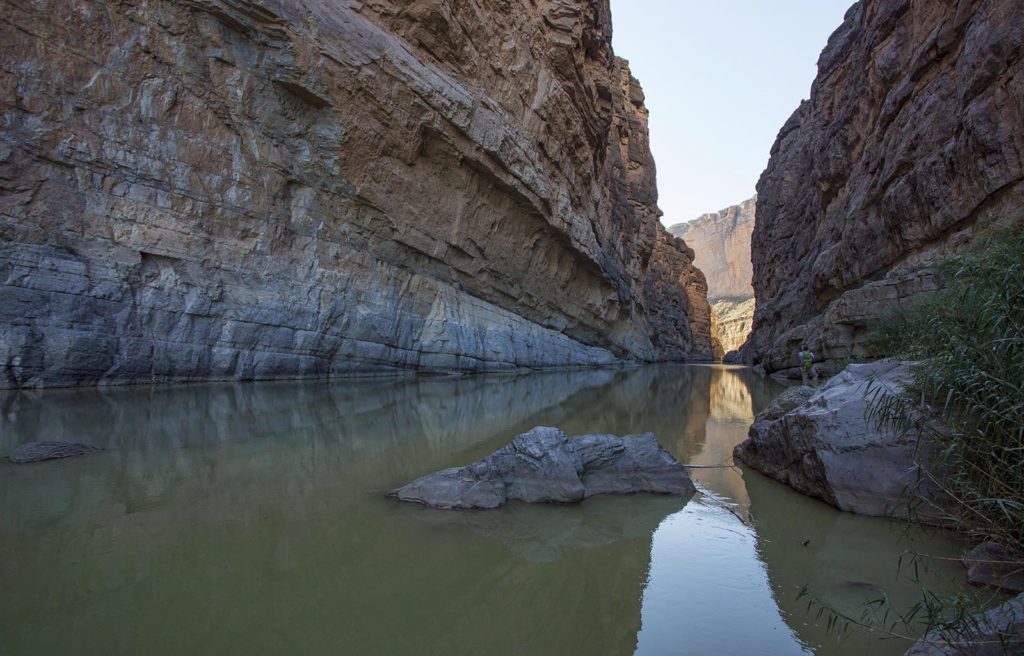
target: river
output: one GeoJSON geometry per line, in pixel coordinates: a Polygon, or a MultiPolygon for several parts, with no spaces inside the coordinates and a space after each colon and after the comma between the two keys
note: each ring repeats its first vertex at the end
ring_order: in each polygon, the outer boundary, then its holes
{"type": "MultiPolygon", "coordinates": [[[[721,366],[652,366],[623,370],[562,371],[527,374],[6,392],[0,396],[0,454],[33,439],[86,439],[107,449],[96,456],[28,465],[0,464],[0,652],[7,654],[696,654],[901,654],[910,644],[854,628],[840,641],[799,594],[804,585],[824,604],[859,617],[864,602],[887,593],[902,608],[919,599],[918,588],[898,566],[905,550],[955,556],[963,546],[940,534],[908,531],[903,524],[838,512],[742,466],[693,468],[700,493],[690,500],[649,495],[593,498],[576,506],[511,505],[495,511],[445,512],[384,499],[385,491],[433,470],[475,461],[535,425],[558,426],[570,434],[652,432],[684,463],[726,466],[757,412],[782,388],[744,368],[721,366]]],[[[936,560],[919,572],[931,590],[952,591],[964,577],[959,564],[936,560]]]]}

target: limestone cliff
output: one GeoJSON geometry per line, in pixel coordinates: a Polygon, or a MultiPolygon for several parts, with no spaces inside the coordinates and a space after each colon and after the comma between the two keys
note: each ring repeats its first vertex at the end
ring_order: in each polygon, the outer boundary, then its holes
{"type": "Polygon", "coordinates": [[[714,213],[705,214],[687,223],[675,224],[668,229],[670,233],[685,240],[695,253],[694,263],[706,276],[715,329],[715,337],[725,352],[735,351],[745,342],[749,333],[754,309],[751,258],[751,238],[754,227],[756,204],[756,196],[741,203],[714,213]]]}
{"type": "Polygon", "coordinates": [[[744,299],[753,297],[753,289],[751,285],[752,271],[750,252],[751,237],[753,233],[757,200],[756,196],[741,203],[714,213],[705,214],[689,222],[676,224],[668,229],[670,233],[685,240],[695,253],[695,265],[706,275],[709,292],[709,302],[725,298],[744,299]]]}
{"type": "Polygon", "coordinates": [[[821,357],[844,357],[864,354],[862,341],[872,321],[890,308],[936,286],[925,265],[968,244],[978,233],[998,222],[1020,223],[1024,217],[1024,14],[1020,0],[963,0],[955,3],[924,0],[863,0],[852,7],[822,53],[810,95],[780,131],[767,168],[758,184],[758,213],[752,241],[753,281],[757,304],[752,336],[743,351],[746,360],[761,361],[769,372],[796,366],[795,352],[805,343],[821,357]]]}
{"type": "Polygon", "coordinates": [[[471,370],[612,363],[622,359],[701,359],[710,356],[709,314],[691,252],[661,229],[643,91],[611,49],[608,0],[464,3],[453,0],[52,0],[34,3],[0,0],[0,113],[0,386],[316,376],[398,369],[471,370]]]}

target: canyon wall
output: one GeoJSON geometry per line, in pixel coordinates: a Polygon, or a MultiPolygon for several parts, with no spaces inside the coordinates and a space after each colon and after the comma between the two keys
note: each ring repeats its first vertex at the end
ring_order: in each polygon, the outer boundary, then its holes
{"type": "Polygon", "coordinates": [[[643,93],[624,61],[613,56],[608,0],[462,3],[455,0],[46,0],[30,3],[0,0],[5,20],[0,25],[0,333],[1,387],[317,376],[402,369],[463,370],[610,364],[621,360],[706,359],[711,356],[709,309],[691,251],[661,229],[643,93]]]}
{"type": "Polygon", "coordinates": [[[685,240],[695,253],[694,264],[706,275],[709,299],[716,327],[715,335],[725,353],[736,350],[745,342],[750,331],[754,307],[752,284],[751,239],[754,227],[757,196],[715,213],[705,214],[687,223],[675,224],[668,229],[670,233],[685,240]]]}
{"type": "Polygon", "coordinates": [[[672,225],[668,230],[672,234],[685,240],[695,253],[694,263],[706,276],[708,288],[709,302],[725,298],[744,299],[753,297],[751,254],[750,250],[751,238],[754,228],[757,196],[715,213],[707,213],[689,222],[672,225]]]}
{"type": "Polygon", "coordinates": [[[805,344],[821,359],[865,356],[864,341],[872,322],[894,307],[937,287],[927,264],[962,249],[983,232],[997,225],[1020,225],[1024,220],[1024,14],[1020,0],[864,0],[852,7],[820,56],[811,94],[781,129],[758,187],[758,209],[752,244],[753,282],[757,303],[752,336],[742,351],[745,361],[761,362],[769,372],[797,366],[796,352],[805,344]]]}

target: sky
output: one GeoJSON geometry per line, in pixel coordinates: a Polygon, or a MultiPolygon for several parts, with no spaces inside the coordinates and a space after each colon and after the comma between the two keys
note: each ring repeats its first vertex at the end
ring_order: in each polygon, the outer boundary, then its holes
{"type": "Polygon", "coordinates": [[[717,211],[751,197],[779,130],[802,100],[808,97],[819,54],[854,0],[611,0],[615,54],[629,60],[633,74],[641,81],[650,115],[651,147],[657,164],[659,199],[665,225],[692,220],[703,213],[717,211]]]}

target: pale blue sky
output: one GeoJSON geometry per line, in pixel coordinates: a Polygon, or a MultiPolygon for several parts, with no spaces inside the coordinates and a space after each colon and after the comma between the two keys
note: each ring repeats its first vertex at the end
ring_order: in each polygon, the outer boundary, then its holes
{"type": "Polygon", "coordinates": [[[641,81],[650,113],[651,142],[658,169],[659,202],[666,225],[690,220],[705,212],[715,211],[749,198],[767,162],[772,143],[784,122],[809,93],[818,55],[854,0],[611,0],[615,54],[629,60],[634,75],[641,81]]]}

